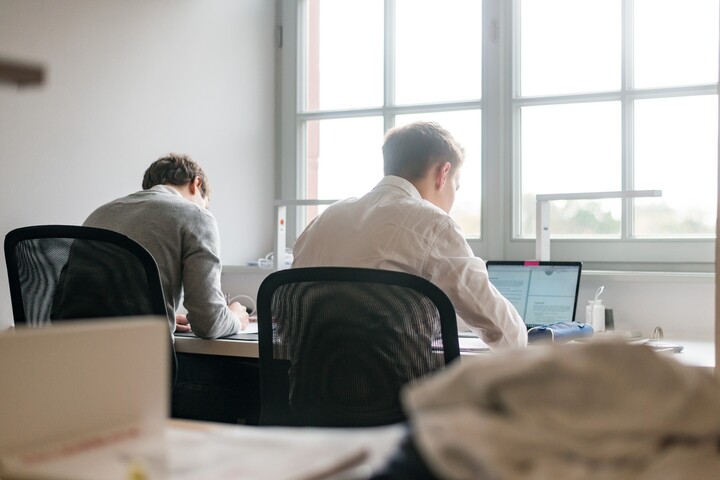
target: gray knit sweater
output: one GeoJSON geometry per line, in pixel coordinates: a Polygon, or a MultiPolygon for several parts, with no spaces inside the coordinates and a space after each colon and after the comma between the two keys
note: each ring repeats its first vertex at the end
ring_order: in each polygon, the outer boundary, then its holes
{"type": "MultiPolygon", "coordinates": [[[[215,218],[211,213],[186,199],[176,189],[160,185],[147,190],[140,191],[101,206],[88,217],[83,225],[116,231],[129,237],[141,244],[152,254],[158,265],[168,312],[174,315],[178,308],[184,291],[183,305],[188,311],[188,319],[195,335],[204,338],[215,338],[236,333],[241,327],[240,322],[227,307],[221,288],[221,263],[219,257],[219,236],[215,218]]],[[[172,318],[171,331],[175,329],[174,317],[172,318]]]]}

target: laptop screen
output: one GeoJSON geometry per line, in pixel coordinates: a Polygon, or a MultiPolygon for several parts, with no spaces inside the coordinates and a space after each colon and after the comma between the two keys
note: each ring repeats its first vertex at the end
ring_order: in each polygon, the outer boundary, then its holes
{"type": "Polygon", "coordinates": [[[512,303],[526,324],[530,326],[551,324],[557,322],[574,322],[582,266],[581,262],[497,261],[486,262],[490,281],[506,299],[512,303]]]}

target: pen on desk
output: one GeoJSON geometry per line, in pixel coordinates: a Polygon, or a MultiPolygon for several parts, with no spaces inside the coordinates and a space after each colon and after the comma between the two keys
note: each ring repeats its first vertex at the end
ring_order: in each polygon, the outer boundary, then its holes
{"type": "Polygon", "coordinates": [[[321,480],[329,478],[350,469],[358,466],[367,460],[369,454],[366,449],[361,449],[351,453],[341,460],[328,467],[319,470],[301,478],[303,480],[321,480]]]}
{"type": "Polygon", "coordinates": [[[131,461],[128,467],[127,480],[148,480],[149,477],[146,469],[143,463],[136,459],[131,461]]]}

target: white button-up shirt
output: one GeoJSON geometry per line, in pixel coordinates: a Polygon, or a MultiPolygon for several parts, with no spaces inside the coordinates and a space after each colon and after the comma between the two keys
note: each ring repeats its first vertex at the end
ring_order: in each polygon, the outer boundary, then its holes
{"type": "Polygon", "coordinates": [[[374,189],[362,197],[343,200],[330,206],[306,228],[295,244],[293,267],[339,266],[373,268],[407,272],[427,279],[443,290],[452,302],[459,317],[492,348],[526,346],[527,342],[527,328],[511,303],[505,299],[489,281],[484,261],[474,255],[460,227],[447,213],[421,197],[417,189],[405,179],[387,175],[374,189]]]}

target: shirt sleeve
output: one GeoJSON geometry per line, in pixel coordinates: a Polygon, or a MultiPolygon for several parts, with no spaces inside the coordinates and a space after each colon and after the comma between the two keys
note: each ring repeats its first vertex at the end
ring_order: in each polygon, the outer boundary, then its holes
{"type": "Polygon", "coordinates": [[[202,338],[216,338],[237,333],[241,328],[240,320],[231,312],[227,305],[221,289],[221,262],[219,256],[219,234],[214,217],[208,212],[202,212],[202,217],[193,224],[189,225],[183,240],[183,273],[184,307],[188,310],[187,318],[195,335],[202,338]]]}
{"type": "Polygon", "coordinates": [[[441,224],[424,265],[424,275],[445,292],[451,300],[459,317],[465,322],[468,327],[493,349],[508,347],[523,347],[527,345],[527,328],[515,308],[490,282],[484,261],[474,255],[460,228],[451,218],[447,216],[447,221],[441,224]]]}
{"type": "Polygon", "coordinates": [[[306,252],[307,238],[315,228],[315,225],[319,223],[321,215],[319,215],[313,219],[301,233],[293,245],[293,258],[292,267],[301,267],[309,263],[307,257],[311,254],[306,252]]]}

